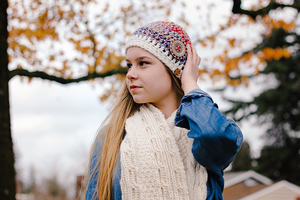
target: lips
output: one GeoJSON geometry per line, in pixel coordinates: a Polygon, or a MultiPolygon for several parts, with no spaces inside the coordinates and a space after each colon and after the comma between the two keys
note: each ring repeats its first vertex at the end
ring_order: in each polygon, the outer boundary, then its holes
{"type": "Polygon", "coordinates": [[[130,85],[130,87],[131,91],[135,91],[139,89],[140,87],[141,89],[141,87],[134,85],[130,85]]]}

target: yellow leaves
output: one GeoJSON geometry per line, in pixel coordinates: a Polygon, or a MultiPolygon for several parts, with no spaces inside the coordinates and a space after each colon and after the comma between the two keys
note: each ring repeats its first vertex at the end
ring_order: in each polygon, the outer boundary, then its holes
{"type": "Polygon", "coordinates": [[[216,37],[217,36],[213,35],[209,37],[204,40],[197,41],[201,44],[202,47],[209,47],[213,48],[215,44],[216,38],[216,37]]]}
{"type": "Polygon", "coordinates": [[[74,10],[71,10],[67,13],[69,13],[69,17],[72,18],[74,18],[75,14],[73,11],[74,10]]]}
{"type": "Polygon", "coordinates": [[[245,82],[247,80],[247,76],[242,76],[241,78],[241,82],[245,82]]]}
{"type": "Polygon", "coordinates": [[[246,17],[248,17],[248,21],[251,23],[255,23],[254,19],[252,17],[248,16],[246,17]]]}
{"type": "Polygon", "coordinates": [[[32,77],[28,77],[28,83],[30,83],[31,82],[33,78],[32,77]]]}
{"type": "Polygon", "coordinates": [[[206,45],[208,44],[204,41],[200,41],[200,44],[204,47],[208,46],[206,45]]]}
{"type": "Polygon", "coordinates": [[[250,86],[249,85],[248,78],[247,76],[242,76],[239,78],[232,79],[228,77],[227,76],[226,81],[228,85],[233,85],[231,86],[236,87],[242,84],[246,87],[250,86]]]}
{"type": "Polygon", "coordinates": [[[241,60],[244,62],[250,61],[251,58],[254,52],[253,51],[252,49],[251,51],[245,54],[241,57],[241,60]]]}
{"type": "Polygon", "coordinates": [[[281,28],[285,30],[286,32],[290,32],[294,30],[296,27],[295,23],[293,22],[288,23],[283,20],[278,20],[272,19],[269,15],[265,15],[262,20],[262,24],[266,27],[265,35],[268,37],[270,37],[273,30],[273,29],[277,29],[281,28]]]}
{"type": "Polygon", "coordinates": [[[239,19],[240,18],[235,15],[233,13],[229,18],[227,24],[226,22],[226,27],[230,27],[234,25],[238,22],[239,19]]]}
{"type": "Polygon", "coordinates": [[[231,79],[230,84],[233,85],[235,87],[239,85],[240,83],[240,81],[236,79],[232,80],[231,79]]]}
{"type": "Polygon", "coordinates": [[[82,48],[78,49],[79,50],[84,54],[88,53],[91,48],[89,47],[80,47],[82,48]]]}
{"type": "Polygon", "coordinates": [[[209,41],[214,42],[216,38],[216,36],[214,35],[208,38],[208,40],[211,40],[209,41]]]}
{"type": "Polygon", "coordinates": [[[229,73],[229,72],[238,68],[238,63],[240,60],[240,58],[232,58],[234,59],[230,59],[226,60],[225,65],[225,70],[224,68],[225,73],[229,73]]]}
{"type": "Polygon", "coordinates": [[[229,39],[229,43],[231,47],[234,47],[235,45],[235,41],[236,39],[234,37],[233,39],[229,39]]]}
{"type": "Polygon", "coordinates": [[[241,66],[249,68],[253,67],[252,68],[252,75],[259,75],[259,67],[263,66],[268,62],[273,61],[277,61],[283,58],[288,58],[291,56],[291,52],[289,52],[287,48],[278,48],[274,49],[270,48],[263,48],[260,52],[256,54],[252,51],[250,51],[239,57],[233,58],[229,58],[224,54],[219,55],[214,58],[213,62],[220,62],[224,66],[223,70],[212,70],[209,72],[210,76],[214,81],[219,79],[216,77],[221,77],[226,78],[227,83],[235,87],[242,84],[247,87],[249,84],[248,76],[241,74],[241,66]],[[228,76],[233,72],[238,76],[232,79],[228,76]],[[255,64],[251,61],[253,57],[257,58],[255,64]]]}
{"type": "Polygon", "coordinates": [[[280,60],[282,58],[288,58],[292,55],[291,54],[287,49],[288,48],[282,48],[284,49],[278,48],[274,49],[270,48],[266,48],[262,49],[260,54],[258,55],[261,60],[263,59],[267,61],[278,60],[280,60]]]}
{"type": "Polygon", "coordinates": [[[53,55],[51,55],[49,60],[52,61],[54,61],[55,60],[55,56],[53,55]]]}
{"type": "Polygon", "coordinates": [[[220,75],[222,75],[222,73],[218,70],[213,70],[213,72],[211,76],[220,75]]]}
{"type": "Polygon", "coordinates": [[[94,72],[95,71],[95,67],[90,65],[88,65],[88,73],[90,74],[94,72]]]}
{"type": "Polygon", "coordinates": [[[103,11],[105,13],[108,11],[110,6],[108,2],[105,6],[105,7],[103,11]]]}
{"type": "Polygon", "coordinates": [[[223,63],[225,59],[224,58],[224,57],[220,55],[221,56],[217,56],[215,60],[219,60],[219,62],[223,63]]]}
{"type": "Polygon", "coordinates": [[[207,73],[207,70],[202,70],[204,69],[198,71],[198,75],[201,76],[203,74],[207,73]]]}
{"type": "Polygon", "coordinates": [[[127,78],[126,77],[124,74],[117,74],[116,77],[118,80],[123,81],[127,78]]]}
{"type": "MultiPolygon", "coordinates": [[[[125,57],[123,56],[118,56],[114,53],[113,52],[109,54],[108,55],[103,57],[104,56],[98,56],[96,60],[96,66],[102,66],[101,69],[102,69],[101,72],[106,72],[116,68],[121,67],[120,63],[124,60],[125,60],[125,57]]],[[[103,52],[102,54],[104,54],[104,49],[103,52]]]]}
{"type": "Polygon", "coordinates": [[[251,10],[257,10],[262,8],[266,6],[270,3],[271,0],[258,0],[258,2],[251,7],[251,10]]]}
{"type": "Polygon", "coordinates": [[[277,29],[282,28],[286,31],[289,32],[295,28],[296,26],[294,22],[288,23],[286,23],[286,22],[282,20],[278,20],[270,19],[270,23],[273,27],[277,29]]]}
{"type": "Polygon", "coordinates": [[[169,8],[166,13],[166,17],[169,17],[171,13],[171,10],[169,8]]]}

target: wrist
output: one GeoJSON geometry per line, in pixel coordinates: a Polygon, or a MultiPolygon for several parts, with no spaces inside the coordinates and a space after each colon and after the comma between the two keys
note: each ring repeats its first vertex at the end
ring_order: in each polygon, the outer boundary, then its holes
{"type": "Polygon", "coordinates": [[[182,83],[182,88],[184,92],[185,95],[191,91],[195,89],[199,89],[199,87],[196,82],[185,82],[187,83],[182,83]]]}

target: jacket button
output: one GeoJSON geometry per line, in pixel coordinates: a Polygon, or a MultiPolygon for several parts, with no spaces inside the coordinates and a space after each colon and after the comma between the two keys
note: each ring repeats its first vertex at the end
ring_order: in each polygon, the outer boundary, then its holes
{"type": "Polygon", "coordinates": [[[178,115],[181,113],[178,111],[175,113],[178,115]]]}

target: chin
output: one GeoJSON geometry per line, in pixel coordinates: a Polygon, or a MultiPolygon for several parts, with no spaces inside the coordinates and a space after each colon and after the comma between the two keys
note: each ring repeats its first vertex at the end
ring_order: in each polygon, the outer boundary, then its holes
{"type": "Polygon", "coordinates": [[[134,99],[134,102],[138,104],[141,104],[148,103],[148,102],[137,100],[134,99]]]}
{"type": "Polygon", "coordinates": [[[150,103],[147,101],[139,98],[135,98],[133,97],[134,102],[138,104],[150,103]]]}

